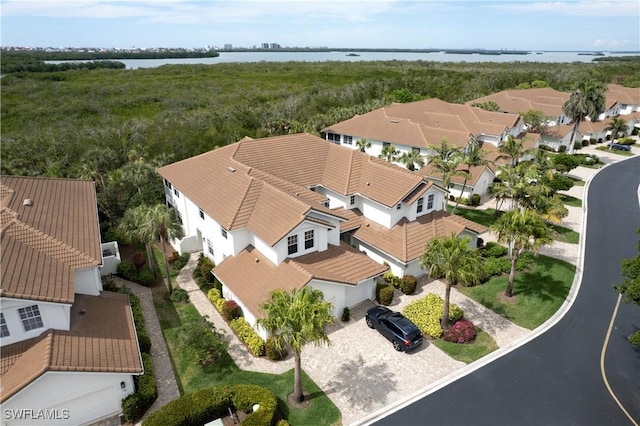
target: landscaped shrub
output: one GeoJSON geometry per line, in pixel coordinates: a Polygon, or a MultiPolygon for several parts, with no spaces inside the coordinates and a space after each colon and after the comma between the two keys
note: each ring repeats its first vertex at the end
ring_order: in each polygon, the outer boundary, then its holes
{"type": "Polygon", "coordinates": [[[481,200],[481,196],[478,194],[472,194],[471,199],[471,205],[473,206],[477,206],[479,205],[481,200]]]}
{"type": "Polygon", "coordinates": [[[395,275],[390,270],[386,272],[385,272],[383,276],[383,279],[394,287],[398,289],[400,285],[400,281],[401,281],[399,277],[395,275]]]}
{"type": "Polygon", "coordinates": [[[150,353],[151,346],[151,342],[149,338],[147,333],[143,314],[139,298],[133,294],[129,294],[129,301],[131,306],[133,318],[139,345],[141,352],[146,353],[150,353]]]}
{"type": "Polygon", "coordinates": [[[350,309],[347,307],[346,306],[343,310],[342,314],[341,319],[343,322],[347,322],[349,321],[351,316],[350,313],[350,309]]]}
{"type": "MultiPolygon", "coordinates": [[[[433,338],[439,338],[442,334],[441,319],[443,314],[444,304],[444,300],[435,294],[431,293],[426,296],[410,303],[403,309],[402,313],[410,320],[416,324],[423,334],[427,335],[433,338]]],[[[450,302],[449,313],[449,320],[456,321],[463,317],[463,311],[456,305],[450,302]]]]}
{"type": "Polygon", "coordinates": [[[188,301],[189,299],[188,293],[183,289],[175,289],[171,295],[170,296],[170,300],[174,302],[178,302],[183,303],[188,301]]]}
{"type": "Polygon", "coordinates": [[[138,251],[137,253],[136,251],[132,257],[132,260],[137,270],[140,270],[145,263],[146,263],[144,254],[138,251]]]}
{"type": "Polygon", "coordinates": [[[273,337],[269,337],[265,343],[265,353],[267,358],[274,361],[278,361],[284,359],[288,354],[286,348],[282,347],[279,348],[277,344],[276,346],[275,340],[273,337]]]}
{"type": "Polygon", "coordinates": [[[623,145],[634,145],[636,140],[630,137],[621,137],[623,138],[619,138],[617,143],[623,145]]]}
{"type": "Polygon", "coordinates": [[[378,283],[376,286],[376,299],[377,303],[381,305],[388,306],[392,303],[394,291],[394,287],[389,284],[384,284],[378,283]]]}
{"type": "Polygon", "coordinates": [[[221,293],[218,289],[210,289],[207,294],[208,299],[215,305],[216,301],[222,298],[221,293]]]}
{"type": "Polygon", "coordinates": [[[137,269],[134,263],[131,260],[125,259],[118,264],[116,274],[130,281],[134,281],[137,277],[137,269]]]}
{"type": "Polygon", "coordinates": [[[265,355],[265,343],[264,341],[244,318],[240,317],[231,321],[230,325],[232,329],[236,334],[240,340],[244,342],[251,353],[257,357],[265,355]]]}
{"type": "Polygon", "coordinates": [[[223,315],[223,312],[226,301],[225,299],[221,298],[216,301],[214,307],[215,305],[216,310],[222,315],[223,315]]]}
{"type": "Polygon", "coordinates": [[[242,313],[240,306],[235,301],[231,300],[227,300],[224,304],[222,308],[222,314],[224,318],[228,321],[235,319],[240,317],[242,313]]]}
{"type": "Polygon", "coordinates": [[[411,275],[405,275],[401,280],[401,282],[400,287],[402,292],[407,295],[411,295],[415,292],[417,285],[417,279],[415,276],[411,275]]]}
{"type": "Polygon", "coordinates": [[[448,330],[444,332],[443,337],[445,341],[457,343],[467,343],[473,341],[477,337],[477,332],[474,325],[469,321],[464,319],[460,319],[453,324],[448,330]]]}
{"type": "Polygon", "coordinates": [[[171,263],[172,268],[177,271],[181,270],[187,263],[189,259],[190,255],[189,253],[184,253],[176,257],[173,263],[171,263]]]}
{"type": "Polygon", "coordinates": [[[151,355],[143,352],[142,357],[144,371],[144,375],[135,376],[134,381],[136,384],[136,391],[122,400],[122,406],[123,418],[126,422],[133,423],[140,419],[145,412],[153,403],[157,397],[157,390],[151,355]]]}
{"type": "Polygon", "coordinates": [[[228,385],[204,389],[183,396],[168,403],[143,420],[142,426],[161,426],[170,425],[181,426],[205,424],[215,419],[228,415],[229,409],[242,411],[249,414],[241,424],[251,426],[263,426],[272,425],[277,407],[277,401],[272,392],[267,389],[256,385],[238,384],[236,385],[228,385]],[[256,411],[252,411],[255,404],[259,406],[256,411]]]}
{"type": "Polygon", "coordinates": [[[506,257],[489,257],[483,260],[485,272],[488,276],[496,276],[501,275],[505,273],[509,273],[511,266],[511,261],[506,257]]]}
{"type": "Polygon", "coordinates": [[[483,249],[481,253],[484,257],[492,257],[496,258],[506,256],[508,252],[507,248],[495,242],[488,242],[483,249]]]}
{"type": "Polygon", "coordinates": [[[567,151],[567,149],[566,145],[561,145],[557,151],[562,153],[567,151]]]}
{"type": "Polygon", "coordinates": [[[132,281],[136,281],[138,283],[147,287],[154,283],[154,277],[152,272],[149,268],[145,266],[140,271],[137,275],[137,277],[132,281]]]}

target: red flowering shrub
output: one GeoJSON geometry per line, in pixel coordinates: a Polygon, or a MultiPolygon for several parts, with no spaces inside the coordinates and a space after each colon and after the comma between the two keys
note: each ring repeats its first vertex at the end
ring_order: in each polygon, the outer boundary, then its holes
{"type": "Polygon", "coordinates": [[[457,343],[466,343],[475,340],[477,333],[474,325],[469,321],[464,319],[460,319],[455,323],[446,331],[444,332],[443,337],[445,341],[457,343]]]}
{"type": "Polygon", "coordinates": [[[222,314],[225,319],[229,321],[240,317],[242,313],[240,306],[233,300],[229,300],[224,303],[222,311],[222,314]]]}

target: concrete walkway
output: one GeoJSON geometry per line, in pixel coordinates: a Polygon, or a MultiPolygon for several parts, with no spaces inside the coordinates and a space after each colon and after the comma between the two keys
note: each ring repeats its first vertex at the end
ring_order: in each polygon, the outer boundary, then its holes
{"type": "MultiPolygon", "coordinates": [[[[362,423],[364,418],[374,412],[384,411],[386,406],[399,404],[409,396],[437,386],[442,386],[453,377],[468,373],[472,367],[452,359],[429,342],[410,355],[396,352],[385,338],[367,328],[363,319],[366,311],[374,302],[366,301],[351,309],[352,319],[346,323],[337,320],[329,329],[330,347],[305,347],[302,356],[303,369],[323,390],[341,411],[343,425],[362,423]]],[[[245,348],[191,277],[201,253],[193,253],[177,279],[177,285],[189,293],[191,303],[219,329],[225,332],[229,342],[229,352],[240,369],[253,371],[280,374],[293,368],[292,356],[281,362],[273,362],[263,358],[254,358],[245,348]]],[[[466,317],[493,337],[500,348],[512,348],[532,335],[532,331],[518,326],[460,293],[452,288],[451,300],[463,309],[466,317]]],[[[399,311],[408,303],[429,293],[444,295],[444,284],[440,281],[421,278],[416,294],[411,296],[396,293],[391,308],[399,311]]],[[[156,366],[156,358],[169,358],[164,341],[157,343],[155,339],[163,337],[158,323],[157,327],[146,325],[153,343],[154,367],[168,376],[173,372],[171,362],[156,366]]],[[[579,244],[556,243],[539,251],[578,265],[580,258],[579,244]]],[[[176,383],[168,378],[158,382],[159,397],[154,407],[159,406],[178,396],[176,383]]],[[[583,208],[569,206],[569,216],[563,221],[563,225],[578,232],[582,230],[583,208]]],[[[579,152],[596,154],[607,164],[626,157],[597,150],[593,147],[586,147],[579,152]]],[[[598,170],[578,166],[571,174],[586,181],[598,170]]],[[[147,321],[147,309],[151,309],[157,321],[148,289],[138,286],[141,300],[148,297],[152,305],[143,305],[147,321]]],[[[584,187],[576,186],[566,193],[582,200],[584,187]]],[[[482,236],[486,242],[496,239],[488,232],[482,236]]],[[[490,202],[484,207],[495,208],[495,202],[490,202]]],[[[640,153],[640,148],[634,147],[634,153],[640,153]]],[[[126,285],[133,289],[134,283],[126,285]]]]}

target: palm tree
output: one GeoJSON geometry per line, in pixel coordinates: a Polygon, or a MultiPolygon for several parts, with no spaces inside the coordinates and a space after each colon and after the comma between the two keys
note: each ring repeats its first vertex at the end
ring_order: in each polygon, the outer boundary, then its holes
{"type": "Polygon", "coordinates": [[[442,175],[443,187],[448,190],[453,176],[464,176],[464,171],[458,169],[463,157],[460,149],[454,146],[448,144],[447,138],[443,138],[439,146],[434,145],[429,148],[437,153],[429,159],[433,166],[434,170],[438,172],[442,175]]]}
{"type": "Polygon", "coordinates": [[[468,180],[471,176],[471,168],[482,165],[485,165],[489,162],[485,159],[486,153],[480,146],[477,140],[473,136],[469,141],[469,142],[461,157],[461,163],[466,166],[462,171],[464,172],[464,181],[460,196],[457,200],[452,212],[454,214],[464,193],[468,180]]]}
{"type": "Polygon", "coordinates": [[[155,239],[154,233],[150,231],[149,227],[145,226],[147,222],[148,206],[144,205],[139,206],[126,210],[124,215],[118,224],[116,229],[119,236],[126,242],[139,242],[145,244],[148,265],[154,276],[156,275],[156,271],[154,267],[153,258],[152,244],[155,239]]]}
{"type": "Polygon", "coordinates": [[[600,83],[593,83],[585,82],[579,84],[577,89],[571,93],[569,97],[563,106],[563,111],[564,115],[571,119],[574,123],[570,141],[569,154],[573,154],[576,137],[579,131],[579,126],[581,122],[588,118],[594,122],[605,109],[605,96],[604,98],[605,87],[600,83]]]}
{"type": "Polygon", "coordinates": [[[509,211],[504,214],[491,226],[491,230],[496,233],[498,242],[506,244],[511,248],[511,268],[505,295],[510,298],[513,294],[513,287],[516,271],[518,258],[521,252],[526,250],[536,252],[537,249],[552,242],[552,232],[544,219],[537,212],[527,208],[522,209],[516,209],[509,211]]]}
{"type": "Polygon", "coordinates": [[[257,320],[257,324],[264,328],[274,337],[276,345],[281,349],[285,346],[289,346],[294,351],[294,391],[293,396],[296,401],[301,403],[304,399],[301,375],[301,353],[304,346],[310,343],[317,345],[330,343],[325,327],[334,321],[331,303],[324,300],[324,296],[321,291],[310,287],[304,287],[300,289],[294,289],[289,293],[280,289],[271,292],[268,300],[259,306],[266,312],[267,316],[257,320]]]}
{"type": "Polygon", "coordinates": [[[421,257],[421,266],[425,269],[429,268],[429,277],[443,278],[445,282],[445,290],[444,307],[442,321],[442,328],[446,331],[451,325],[449,317],[450,295],[451,287],[459,282],[470,283],[477,283],[484,274],[484,267],[478,251],[469,246],[470,238],[460,238],[451,233],[452,236],[433,239],[428,242],[421,257]]]}
{"type": "Polygon", "coordinates": [[[379,156],[379,158],[383,159],[389,162],[392,162],[396,161],[398,156],[399,152],[393,145],[387,145],[382,148],[381,153],[379,156]]]}
{"type": "Polygon", "coordinates": [[[184,233],[182,225],[177,217],[174,209],[170,209],[164,204],[159,204],[148,207],[144,229],[150,231],[159,238],[163,255],[168,293],[172,294],[173,290],[171,281],[168,258],[166,251],[166,242],[170,239],[179,239],[183,237],[184,233]]]}
{"type": "Polygon", "coordinates": [[[367,149],[371,147],[371,142],[370,142],[363,138],[360,138],[356,143],[357,149],[361,152],[365,153],[367,149]]]}
{"type": "MultiPolygon", "coordinates": [[[[613,117],[610,123],[605,127],[604,131],[610,131],[612,140],[611,142],[618,137],[621,133],[626,135],[629,130],[629,128],[626,122],[623,118],[613,117]]],[[[608,148],[611,149],[611,144],[608,148]]]]}
{"type": "Polygon", "coordinates": [[[413,151],[403,153],[397,160],[406,166],[408,170],[412,171],[416,171],[416,163],[420,167],[424,167],[424,159],[417,150],[411,150],[413,151]]]}
{"type": "Polygon", "coordinates": [[[515,139],[512,135],[508,135],[507,139],[498,147],[499,154],[496,158],[496,160],[508,160],[511,166],[515,166],[518,162],[529,151],[524,148],[524,139],[515,139]]]}

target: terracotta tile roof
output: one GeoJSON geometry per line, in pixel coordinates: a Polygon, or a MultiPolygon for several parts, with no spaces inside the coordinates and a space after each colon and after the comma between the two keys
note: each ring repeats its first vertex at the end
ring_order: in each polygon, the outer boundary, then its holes
{"type": "Polygon", "coordinates": [[[102,261],[94,183],[88,181],[6,176],[2,176],[0,187],[0,239],[2,278],[0,293],[1,297],[12,297],[25,299],[69,303],[73,302],[74,286],[74,270],[98,266],[102,261]],[[26,199],[31,200],[31,205],[26,205],[26,199]]]}
{"type": "Polygon", "coordinates": [[[105,292],[99,296],[77,295],[71,310],[71,326],[69,331],[51,329],[35,338],[2,347],[0,377],[2,383],[1,402],[6,401],[34,380],[46,372],[117,372],[135,374],[142,374],[142,367],[134,325],[127,295],[105,292]]]}
{"type": "Polygon", "coordinates": [[[248,138],[234,144],[160,168],[158,172],[175,187],[227,229],[232,230],[246,227],[265,241],[273,245],[304,220],[312,210],[330,215],[336,214],[323,205],[327,198],[311,190],[312,187],[323,186],[343,195],[360,194],[389,207],[396,204],[425,182],[423,178],[407,170],[357,151],[338,146],[322,139],[308,134],[299,134],[252,140],[248,138]]]}
{"type": "Polygon", "coordinates": [[[625,104],[630,105],[640,105],[640,89],[636,88],[630,88],[615,84],[608,84],[606,93],[605,91],[606,105],[607,107],[611,107],[617,103],[625,104]]]}
{"type": "Polygon", "coordinates": [[[278,266],[272,263],[257,250],[253,246],[249,246],[237,255],[228,258],[214,268],[213,272],[215,276],[237,296],[253,314],[257,316],[261,315],[260,304],[267,300],[271,291],[278,289],[289,291],[295,288],[302,288],[313,279],[332,281],[349,285],[355,285],[364,280],[380,275],[389,268],[376,262],[342,242],[340,246],[329,245],[327,250],[287,259],[278,266]]]}
{"type": "Polygon", "coordinates": [[[456,215],[452,215],[445,211],[437,211],[421,216],[416,221],[409,221],[405,218],[389,229],[365,218],[363,224],[353,235],[358,239],[374,246],[391,256],[405,263],[418,259],[423,252],[426,244],[430,239],[446,236],[452,233],[459,235],[466,229],[479,234],[487,231],[486,227],[456,215]]]}
{"type": "MultiPolygon", "coordinates": [[[[495,174],[489,165],[480,165],[478,166],[472,166],[469,170],[469,176],[466,183],[469,186],[474,186],[485,170],[488,170],[491,174],[495,174]]],[[[418,171],[418,173],[428,178],[437,180],[439,184],[442,184],[442,173],[434,169],[433,163],[429,163],[418,171]]],[[[451,177],[451,182],[454,183],[464,184],[466,178],[456,175],[451,177]]],[[[458,171],[466,171],[467,167],[463,165],[458,167],[458,171]]]]}
{"type": "Polygon", "coordinates": [[[467,106],[477,103],[494,102],[498,104],[501,110],[510,113],[518,114],[534,110],[538,110],[551,117],[558,117],[562,112],[563,103],[569,98],[569,93],[562,92],[546,87],[548,88],[517,89],[507,90],[466,102],[467,106]]]}
{"type": "Polygon", "coordinates": [[[425,100],[401,104],[395,104],[361,115],[357,115],[350,119],[325,128],[322,132],[331,132],[387,142],[392,144],[423,148],[438,144],[445,137],[451,144],[461,147],[466,145],[471,135],[487,134],[501,135],[504,130],[515,126],[520,118],[517,114],[507,114],[487,111],[467,105],[453,104],[434,98],[425,100]]]}
{"type": "Polygon", "coordinates": [[[364,217],[358,208],[352,209],[336,208],[334,210],[347,220],[340,224],[340,233],[355,229],[361,226],[364,220],[364,217]]]}

